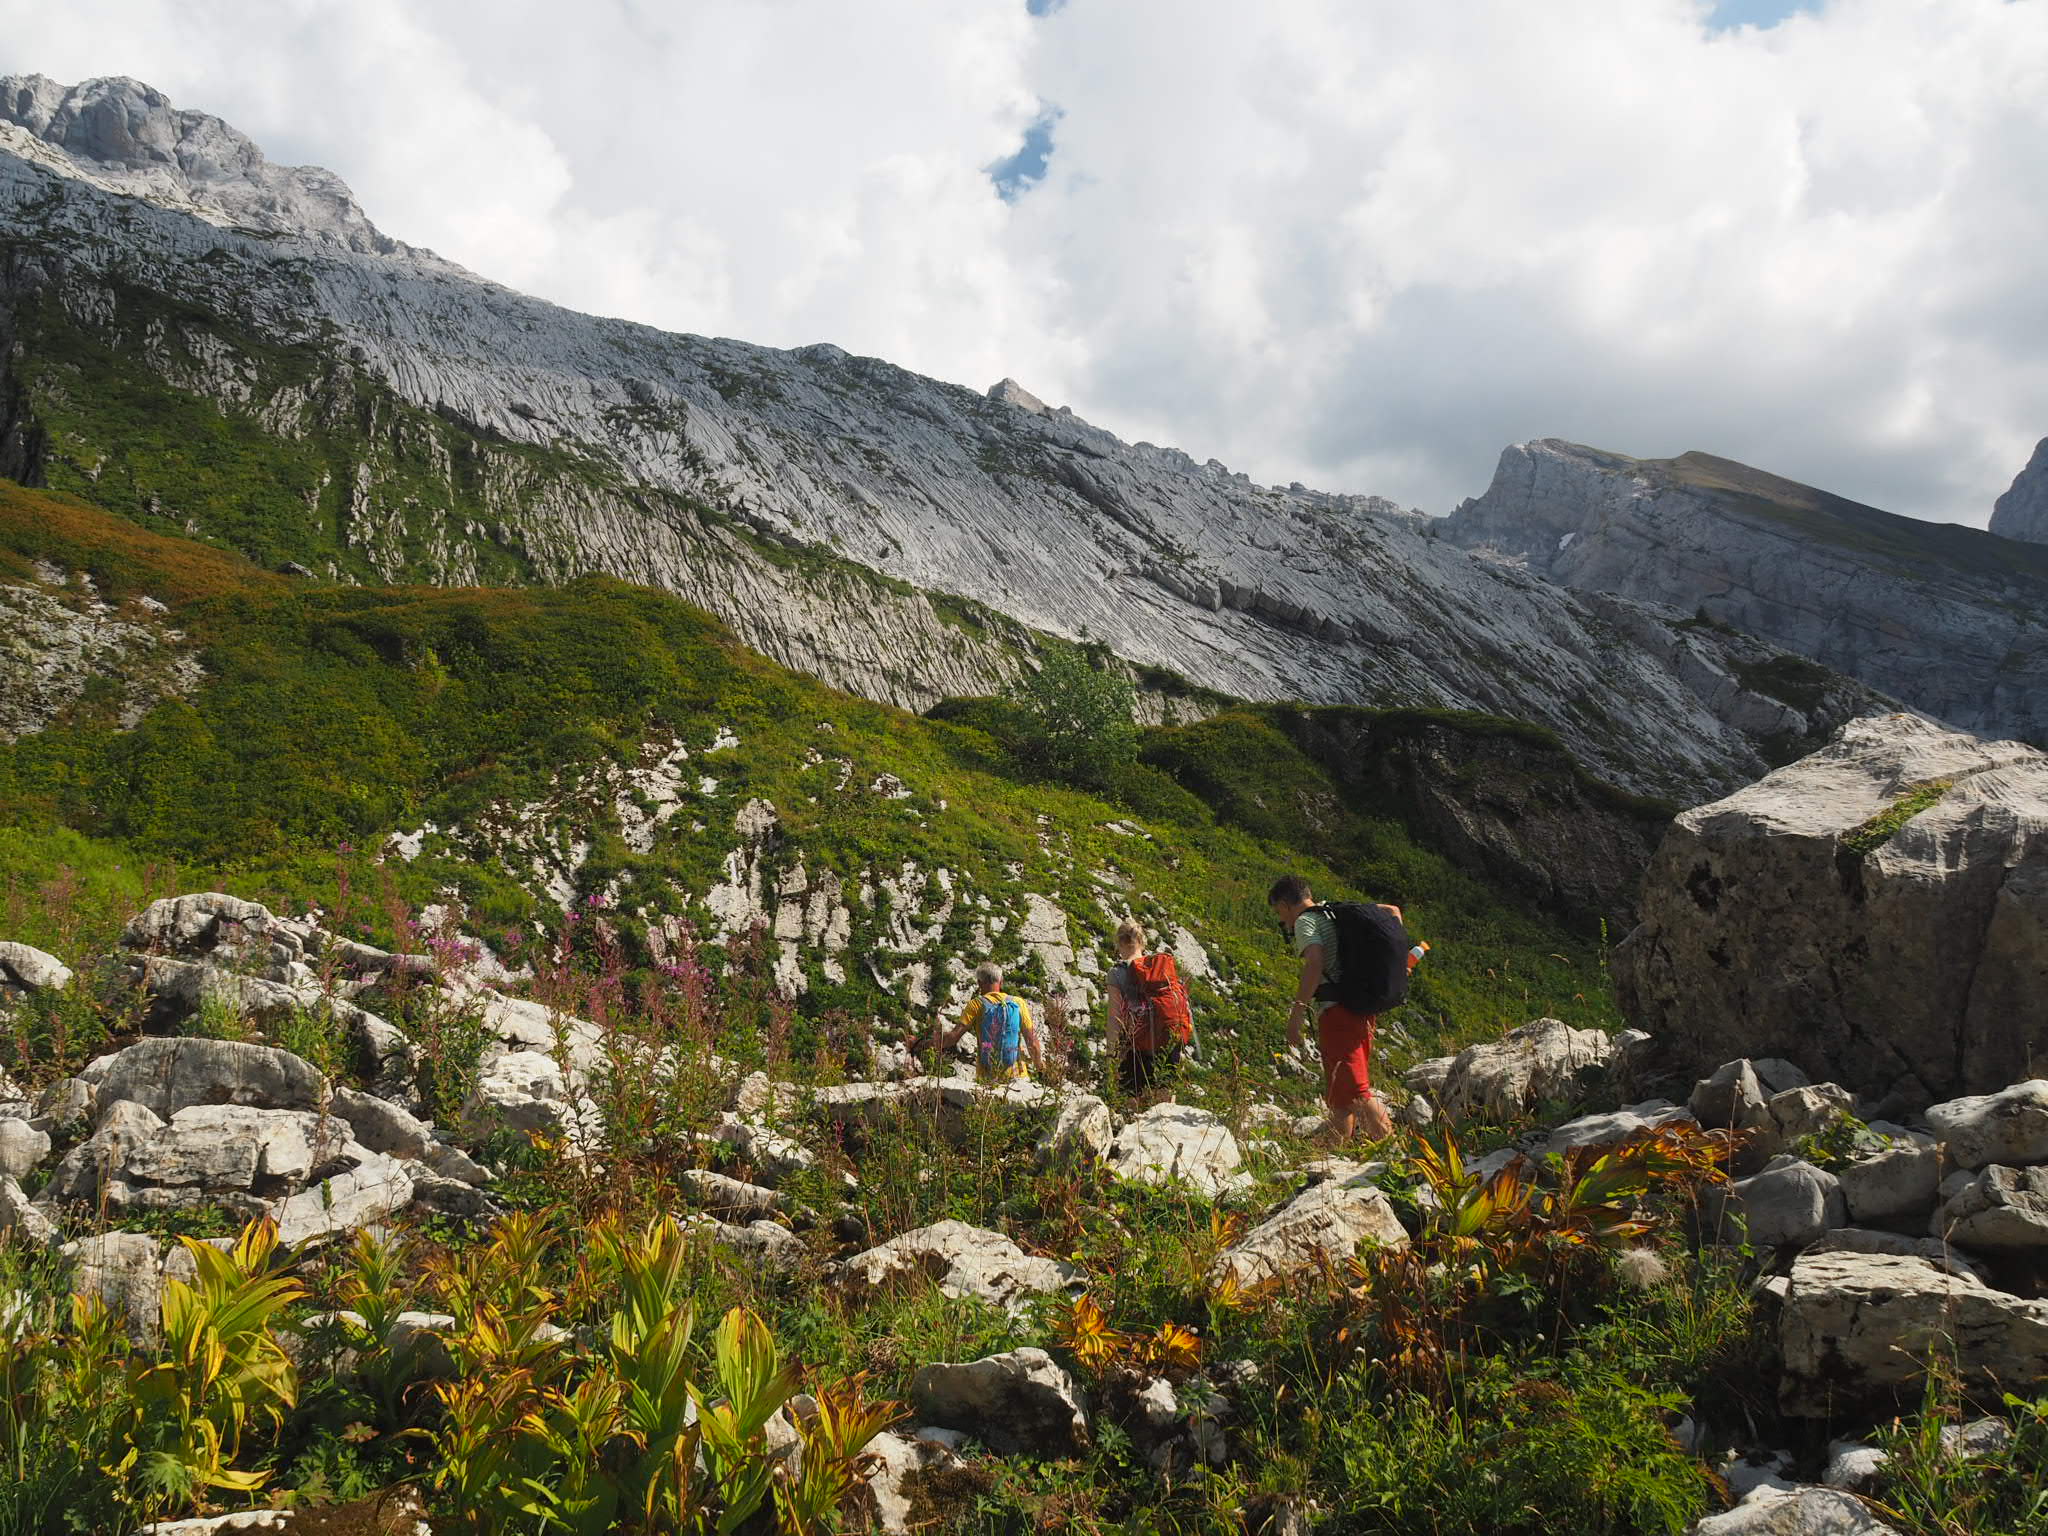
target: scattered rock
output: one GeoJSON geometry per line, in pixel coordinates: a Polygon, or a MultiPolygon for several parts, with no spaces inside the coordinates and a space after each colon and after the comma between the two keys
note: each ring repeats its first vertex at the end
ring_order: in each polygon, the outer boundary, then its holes
{"type": "Polygon", "coordinates": [[[1730,1129],[1749,1122],[1763,1107],[1766,1097],[1750,1060],[1742,1058],[1725,1063],[1695,1085],[1689,1100],[1689,1108],[1701,1125],[1709,1129],[1730,1129]]]}
{"type": "Polygon", "coordinates": [[[967,1431],[1001,1454],[1028,1453],[1052,1458],[1080,1454],[1089,1444],[1089,1418],[1080,1384],[1040,1348],[1022,1348],[966,1363],[937,1363],[924,1366],[915,1373],[910,1388],[914,1409],[921,1418],[940,1426],[967,1431]]]}
{"type": "Polygon", "coordinates": [[[2009,1168],[1993,1164],[1973,1173],[1961,1170],[1941,1186],[1942,1202],[1932,1218],[1931,1232],[1963,1247],[1989,1252],[2034,1252],[2048,1248],[2048,1167],[2009,1168]]]}
{"type": "Polygon", "coordinates": [[[1737,1123],[1737,1128],[1752,1132],[1753,1139],[1745,1151],[1760,1164],[1781,1153],[1795,1150],[1801,1140],[1824,1132],[1854,1111],[1854,1096],[1835,1083],[1789,1088],[1771,1095],[1761,1108],[1737,1123]]]}
{"type": "Polygon", "coordinates": [[[1029,1255],[1002,1234],[951,1219],[907,1232],[842,1263],[836,1271],[842,1282],[859,1291],[874,1290],[908,1275],[923,1275],[949,1297],[974,1297],[1018,1315],[1032,1296],[1046,1292],[1080,1289],[1086,1277],[1074,1264],[1029,1255]]]}
{"type": "Polygon", "coordinates": [[[1925,1120],[1955,1166],[1974,1170],[1993,1163],[2013,1167],[2048,1162],[2048,1080],[2036,1078],[2014,1084],[1996,1092],[1959,1098],[1931,1106],[1925,1120]]]}
{"type": "Polygon", "coordinates": [[[1553,1129],[1544,1145],[1545,1154],[1560,1154],[1577,1147],[1619,1143],[1640,1132],[1668,1125],[1696,1123],[1692,1112],[1661,1099],[1625,1106],[1615,1111],[1584,1116],[1553,1129]]]}
{"type": "Polygon", "coordinates": [[[1204,1198],[1214,1199],[1233,1186],[1243,1155],[1227,1125],[1216,1116],[1198,1108],[1168,1102],[1155,1105],[1125,1125],[1110,1147],[1104,1163],[1115,1176],[1134,1183],[1164,1187],[1182,1183],[1204,1198]]]}
{"type": "Polygon", "coordinates": [[[285,1050],[265,1046],[204,1038],[171,1037],[146,1039],[91,1063],[78,1075],[95,1086],[100,1105],[123,1100],[138,1103],[164,1118],[190,1106],[232,1104],[267,1109],[319,1110],[328,1098],[328,1079],[309,1063],[285,1050]]]}
{"type": "Polygon", "coordinates": [[[885,1430],[869,1442],[862,1453],[876,1462],[865,1486],[878,1529],[890,1536],[906,1536],[926,1525],[915,1518],[914,1475],[925,1471],[956,1468],[963,1465],[951,1446],[922,1432],[912,1436],[885,1430]]]}
{"type": "Polygon", "coordinates": [[[728,1215],[737,1215],[750,1220],[775,1215],[787,1204],[786,1197],[776,1191],[728,1177],[708,1170],[694,1169],[683,1172],[679,1180],[706,1209],[728,1215]]]}
{"type": "Polygon", "coordinates": [[[1340,1266],[1365,1241],[1401,1247],[1409,1240],[1386,1195],[1374,1185],[1331,1181],[1315,1183],[1218,1256],[1208,1275],[1212,1285],[1227,1277],[1248,1290],[1280,1281],[1321,1265],[1340,1266]]]}
{"type": "Polygon", "coordinates": [[[15,942],[0,942],[0,1008],[17,997],[42,992],[61,991],[68,988],[73,978],[72,971],[54,956],[26,944],[15,942]]]}
{"type": "Polygon", "coordinates": [[[1559,1020],[1545,1018],[1511,1030],[1499,1040],[1470,1046],[1455,1057],[1440,1091],[1433,1095],[1439,1110],[1456,1117],[1480,1116],[1501,1121],[1536,1107],[1547,1100],[1568,1097],[1581,1070],[1605,1064],[1611,1053],[1611,1039],[1602,1031],[1573,1029],[1559,1020]]]}
{"type": "Polygon", "coordinates": [[[39,1199],[46,1202],[97,1201],[105,1184],[123,1169],[134,1150],[155,1138],[164,1128],[164,1121],[151,1110],[130,1100],[109,1100],[92,1135],[65,1155],[52,1174],[39,1199]]]}
{"type": "Polygon", "coordinates": [[[1867,1493],[1873,1491],[1890,1459],[1887,1453],[1877,1447],[1850,1441],[1835,1441],[1830,1444],[1827,1461],[1821,1480],[1824,1485],[1854,1493],[1867,1493]]]}
{"type": "Polygon", "coordinates": [[[1788,1490],[1762,1489],[1729,1511],[1701,1519],[1691,1529],[1690,1536],[1898,1536],[1895,1528],[1878,1520],[1861,1500],[1837,1488],[1805,1487],[1788,1490]]]}
{"type": "Polygon", "coordinates": [[[436,1143],[432,1127],[387,1099],[340,1084],[334,1088],[330,1107],[332,1114],[347,1123],[355,1140],[370,1150],[396,1158],[426,1161],[436,1143]]]}
{"type": "Polygon", "coordinates": [[[1952,1360],[1970,1390],[1994,1390],[2036,1381],[2048,1372],[2048,1301],[2024,1300],[1914,1258],[1812,1251],[1795,1260],[1779,1324],[1784,1370],[1780,1399],[1787,1412],[1820,1418],[1916,1392],[1931,1352],[1952,1360]]]}
{"type": "Polygon", "coordinates": [[[1844,1226],[1827,1233],[1808,1248],[1809,1253],[1830,1252],[1859,1253],[1922,1259],[1948,1273],[1982,1281],[1988,1278],[1982,1267],[1937,1237],[1918,1237],[1896,1232],[1844,1226]]]}
{"type": "Polygon", "coordinates": [[[50,1154],[52,1144],[49,1134],[24,1120],[0,1119],[0,1175],[16,1179],[24,1178],[50,1154]]]}
{"type": "Polygon", "coordinates": [[[1095,1095],[1073,1094],[1064,1098],[1055,1121],[1038,1144],[1037,1155],[1043,1164],[1091,1164],[1099,1162],[1108,1154],[1115,1135],[1114,1120],[1105,1102],[1095,1095]]]}
{"type": "Polygon", "coordinates": [[[1893,1145],[1888,1150],[1858,1160],[1836,1172],[1850,1217],[1859,1223],[1919,1227],[1935,1205],[1941,1157],[1933,1146],[1893,1145]]]}
{"type": "Polygon", "coordinates": [[[396,1161],[365,1150],[359,1166],[323,1180],[316,1186],[275,1203],[268,1211],[278,1228],[279,1242],[291,1248],[393,1217],[413,1201],[413,1181],[396,1161]]]}
{"type": "Polygon", "coordinates": [[[1749,1242],[1760,1247],[1803,1246],[1847,1222],[1846,1206],[1834,1175],[1792,1156],[1774,1157],[1759,1174],[1733,1182],[1729,1189],[1728,1211],[1743,1218],[1749,1242]]]}
{"type": "Polygon", "coordinates": [[[48,1246],[56,1236],[54,1225],[43,1211],[29,1200],[19,1183],[12,1177],[0,1175],[0,1231],[13,1231],[19,1237],[36,1246],[48,1246]]]}
{"type": "Polygon", "coordinates": [[[74,1295],[97,1296],[123,1322],[131,1337],[146,1340],[157,1334],[164,1263],[162,1250],[156,1238],[143,1234],[115,1231],[62,1244],[58,1252],[72,1263],[71,1284],[74,1295]]]}

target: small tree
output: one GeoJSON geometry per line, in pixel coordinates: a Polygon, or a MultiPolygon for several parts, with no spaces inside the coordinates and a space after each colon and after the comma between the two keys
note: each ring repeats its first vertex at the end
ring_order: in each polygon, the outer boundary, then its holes
{"type": "Polygon", "coordinates": [[[1019,752],[1052,775],[1086,788],[1106,789],[1137,756],[1138,730],[1134,719],[1135,693],[1126,671],[1105,649],[1055,643],[1042,652],[1038,669],[1024,673],[1007,696],[1021,714],[1019,752]]]}

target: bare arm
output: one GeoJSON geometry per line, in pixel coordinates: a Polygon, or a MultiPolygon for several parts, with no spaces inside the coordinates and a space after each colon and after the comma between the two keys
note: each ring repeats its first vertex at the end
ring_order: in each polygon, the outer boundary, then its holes
{"type": "Polygon", "coordinates": [[[1322,944],[1310,944],[1302,953],[1300,977],[1294,1002],[1288,1017],[1288,1040],[1290,1048],[1298,1047],[1302,1040],[1304,1027],[1315,994],[1323,979],[1324,957],[1322,944]]]}

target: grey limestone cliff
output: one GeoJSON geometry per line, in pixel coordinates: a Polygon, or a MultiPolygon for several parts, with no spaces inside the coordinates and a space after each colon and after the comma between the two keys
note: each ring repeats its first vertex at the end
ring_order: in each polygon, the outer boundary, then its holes
{"type": "Polygon", "coordinates": [[[2048,550],[1984,531],[1899,517],[1709,455],[1690,453],[1673,460],[1643,460],[1554,440],[1540,440],[1507,448],[1486,494],[1461,506],[1444,524],[1444,538],[1467,548],[1492,552],[1577,591],[1671,605],[1811,659],[1950,723],[1985,733],[2048,741],[2048,550]]]}
{"type": "Polygon", "coordinates": [[[1991,532],[2007,538],[2048,545],[2048,437],[2044,437],[2037,445],[2028,463],[2015,478],[2011,486],[1995,503],[1989,526],[1991,532]]]}
{"type": "Polygon", "coordinates": [[[0,470],[344,580],[561,581],[592,570],[670,589],[718,613],[751,645],[840,686],[912,707],[997,686],[1018,667],[1023,628],[1104,642],[1127,659],[1235,696],[1468,708],[1543,722],[1609,779],[1684,799],[1755,776],[1785,744],[1832,728],[1842,710],[1804,707],[1745,684],[1725,638],[1676,612],[1622,599],[1589,600],[1432,536],[1431,522],[1381,499],[1266,486],[1169,448],[1127,443],[1007,381],[985,395],[822,344],[783,351],[575,314],[510,291],[377,233],[329,172],[273,166],[234,130],[124,79],[64,88],[37,77],[9,77],[0,95],[0,470]],[[199,402],[198,428],[226,419],[250,469],[231,487],[193,480],[181,455],[152,452],[114,404],[155,389],[150,428],[199,402]],[[258,507],[245,482],[271,488],[258,507]]]}

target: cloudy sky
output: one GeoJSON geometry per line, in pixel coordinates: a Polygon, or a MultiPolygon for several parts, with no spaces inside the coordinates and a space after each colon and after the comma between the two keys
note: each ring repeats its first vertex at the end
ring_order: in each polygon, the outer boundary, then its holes
{"type": "Polygon", "coordinates": [[[1438,512],[1481,490],[1504,443],[1554,434],[1649,457],[1708,449],[1914,515],[1981,524],[2048,420],[2048,0],[884,0],[0,0],[0,72],[134,75],[251,133],[276,160],[321,163],[344,175],[379,226],[500,280],[578,308],[783,346],[825,340],[980,388],[1005,375],[1130,437],[1173,443],[1266,480],[1381,493],[1438,512]]]}

